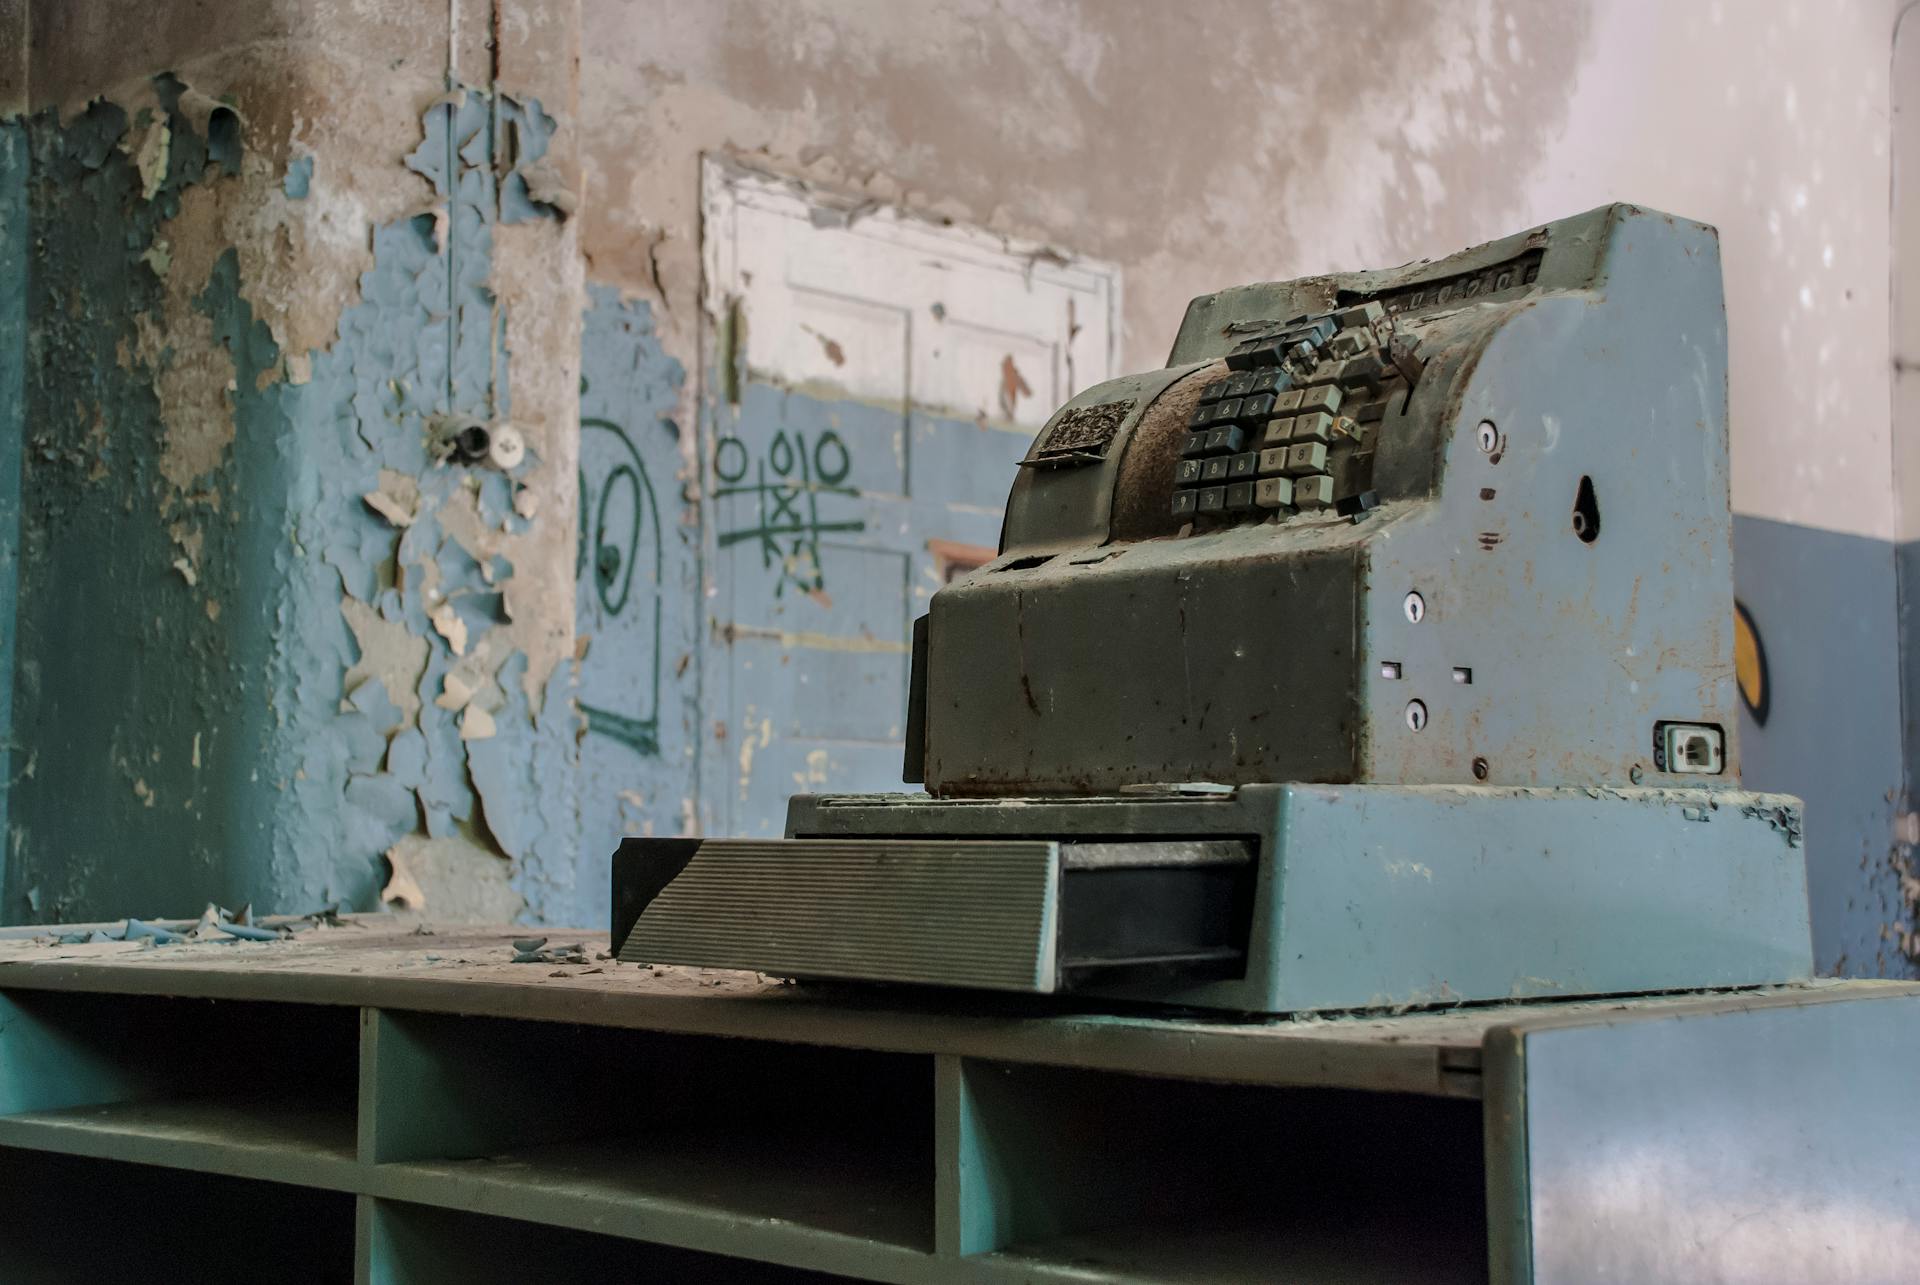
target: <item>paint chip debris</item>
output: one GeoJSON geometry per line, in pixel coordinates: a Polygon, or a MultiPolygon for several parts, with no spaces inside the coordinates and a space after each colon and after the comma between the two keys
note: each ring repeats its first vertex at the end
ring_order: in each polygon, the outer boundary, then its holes
{"type": "Polygon", "coordinates": [[[454,655],[461,656],[466,653],[468,634],[467,625],[450,602],[443,602],[431,612],[429,618],[435,629],[448,643],[454,655]]]}
{"type": "Polygon", "coordinates": [[[576,212],[579,198],[566,182],[559,168],[545,158],[521,163],[517,168],[525,183],[528,199],[536,205],[550,208],[563,220],[576,212]]]}
{"type": "Polygon", "coordinates": [[[427,897],[416,876],[408,864],[406,854],[401,845],[396,845],[383,853],[391,874],[380,895],[383,904],[405,911],[423,911],[427,905],[427,897]]]}
{"type": "MultiPolygon", "coordinates": [[[[559,946],[549,946],[547,937],[518,939],[513,942],[512,963],[556,965],[554,964],[574,964],[583,965],[590,963],[583,942],[559,946]]],[[[554,974],[562,977],[568,974],[554,974]]]]}
{"type": "Polygon", "coordinates": [[[464,710],[460,725],[460,737],[464,742],[492,738],[496,733],[496,724],[492,715],[482,706],[470,703],[464,710]]]}
{"type": "Polygon", "coordinates": [[[164,184],[169,166],[171,132],[169,122],[163,116],[149,126],[136,149],[134,159],[142,180],[142,197],[151,202],[164,184]]]}
{"type": "Polygon", "coordinates": [[[443,678],[441,694],[435,698],[435,705],[442,709],[457,710],[465,708],[471,700],[475,689],[458,671],[449,671],[443,678]]]}
{"type": "Polygon", "coordinates": [[[364,502],[396,528],[408,528],[417,519],[420,506],[420,495],[417,480],[411,476],[391,469],[382,468],[379,475],[380,484],[378,489],[362,496],[364,502]]]}

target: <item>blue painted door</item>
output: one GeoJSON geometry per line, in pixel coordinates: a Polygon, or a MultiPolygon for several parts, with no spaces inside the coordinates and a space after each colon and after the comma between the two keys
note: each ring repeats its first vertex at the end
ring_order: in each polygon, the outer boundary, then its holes
{"type": "Polygon", "coordinates": [[[705,455],[709,534],[706,821],[709,834],[778,835],[790,794],[900,789],[911,624],[943,581],[992,556],[1017,462],[1054,405],[1108,373],[1113,279],[1105,268],[1036,262],[1029,248],[884,212],[848,215],[783,182],[714,167],[708,174],[709,277],[717,338],[705,455]]]}

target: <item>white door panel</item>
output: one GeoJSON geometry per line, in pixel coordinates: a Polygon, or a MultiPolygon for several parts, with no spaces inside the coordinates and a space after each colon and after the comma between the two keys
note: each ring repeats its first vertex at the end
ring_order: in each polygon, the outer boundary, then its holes
{"type": "Polygon", "coordinates": [[[942,582],[990,554],[1017,462],[1052,410],[1078,390],[1114,374],[1119,275],[1111,266],[1067,258],[1056,250],[823,195],[799,184],[709,159],[704,170],[707,308],[717,341],[714,362],[742,373],[736,401],[721,396],[704,444],[709,515],[709,608],[707,827],[710,833],[779,834],[789,793],[898,788],[912,621],[942,582]]]}

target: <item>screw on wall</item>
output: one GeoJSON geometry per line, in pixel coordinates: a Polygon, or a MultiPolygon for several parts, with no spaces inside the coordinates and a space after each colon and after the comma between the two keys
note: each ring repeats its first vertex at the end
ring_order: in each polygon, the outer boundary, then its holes
{"type": "Polygon", "coordinates": [[[508,424],[499,424],[493,431],[487,453],[487,463],[504,472],[510,471],[521,463],[525,455],[524,440],[516,429],[508,424]]]}

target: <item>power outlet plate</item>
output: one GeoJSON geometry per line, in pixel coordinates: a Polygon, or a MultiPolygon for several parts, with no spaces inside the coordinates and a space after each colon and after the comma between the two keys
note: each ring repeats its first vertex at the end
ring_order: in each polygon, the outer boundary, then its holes
{"type": "Polygon", "coordinates": [[[1725,769],[1725,745],[1723,729],[1715,725],[1695,723],[1663,722],[1656,726],[1656,769],[1675,774],[1719,775],[1725,769]]]}

